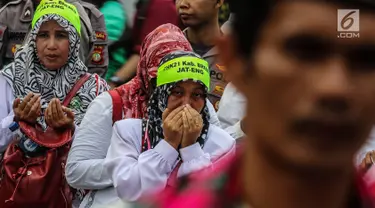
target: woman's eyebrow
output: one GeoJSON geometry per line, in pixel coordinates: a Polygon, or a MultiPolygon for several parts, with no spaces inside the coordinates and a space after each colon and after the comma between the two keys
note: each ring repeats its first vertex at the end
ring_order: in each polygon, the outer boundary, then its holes
{"type": "Polygon", "coordinates": [[[59,29],[57,30],[54,31],[58,33],[63,33],[68,34],[68,32],[63,29],[59,29]]]}
{"type": "Polygon", "coordinates": [[[172,90],[177,89],[183,89],[183,87],[179,86],[174,86],[176,87],[172,88],[172,90]]]}

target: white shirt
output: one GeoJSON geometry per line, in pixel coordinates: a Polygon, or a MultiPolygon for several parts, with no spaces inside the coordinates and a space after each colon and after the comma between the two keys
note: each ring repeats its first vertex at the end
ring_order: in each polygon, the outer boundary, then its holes
{"type": "MultiPolygon", "coordinates": [[[[72,146],[69,154],[65,172],[68,183],[73,187],[76,188],[92,190],[99,190],[87,194],[80,207],[84,208],[100,206],[104,206],[119,200],[112,183],[111,177],[103,166],[104,158],[105,158],[111,141],[112,133],[112,114],[113,108],[112,99],[108,92],[105,92],[98,96],[90,105],[80,125],[76,130],[72,146]]],[[[220,125],[214,109],[211,103],[207,101],[211,119],[211,123],[219,126],[220,125]]]]}
{"type": "Polygon", "coordinates": [[[235,14],[231,13],[228,19],[221,27],[222,32],[225,34],[230,34],[231,30],[232,30],[232,26],[234,19],[235,14]]]}
{"type": "Polygon", "coordinates": [[[0,154],[1,154],[5,151],[7,147],[11,142],[15,135],[15,134],[10,131],[9,127],[12,123],[14,118],[14,114],[12,109],[13,103],[15,99],[10,85],[7,82],[2,74],[0,72],[0,154]]]}
{"type": "Polygon", "coordinates": [[[234,152],[235,150],[235,140],[221,128],[211,125],[208,130],[207,139],[203,148],[197,143],[181,149],[178,151],[171,146],[168,142],[162,140],[152,149],[141,153],[142,129],[142,119],[126,119],[116,123],[113,128],[113,134],[110,145],[104,165],[113,180],[114,186],[119,197],[125,201],[135,201],[146,194],[149,194],[162,189],[166,186],[167,180],[174,168],[179,163],[179,154],[181,157],[182,162],[177,174],[177,178],[210,166],[224,154],[234,152]]]}
{"type": "Polygon", "coordinates": [[[242,137],[245,135],[241,129],[241,121],[245,115],[246,99],[234,86],[232,83],[228,83],[225,89],[220,102],[219,107],[217,114],[221,125],[233,138],[237,139],[242,137]]]}

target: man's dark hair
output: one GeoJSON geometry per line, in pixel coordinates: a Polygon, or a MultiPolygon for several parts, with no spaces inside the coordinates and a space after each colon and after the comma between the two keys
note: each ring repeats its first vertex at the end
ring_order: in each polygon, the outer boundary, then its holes
{"type": "MultiPolygon", "coordinates": [[[[288,0],[230,0],[229,2],[231,11],[235,14],[234,22],[232,26],[234,32],[233,34],[237,42],[238,53],[245,57],[251,55],[254,45],[258,38],[259,33],[265,23],[268,19],[273,9],[277,3],[288,0]]],[[[320,0],[324,3],[329,3],[343,5],[343,8],[354,9],[352,8],[359,9],[362,11],[370,11],[375,13],[375,0],[320,0]]]]}

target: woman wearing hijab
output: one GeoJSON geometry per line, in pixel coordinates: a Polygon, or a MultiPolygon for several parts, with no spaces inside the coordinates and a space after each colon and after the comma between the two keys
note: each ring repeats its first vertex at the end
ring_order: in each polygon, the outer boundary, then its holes
{"type": "Polygon", "coordinates": [[[80,18],[74,6],[63,1],[51,0],[44,0],[39,4],[33,19],[30,35],[23,46],[16,52],[14,62],[6,66],[0,73],[0,149],[2,153],[18,134],[21,148],[28,156],[38,155],[47,149],[38,145],[17,131],[12,132],[9,128],[19,121],[26,122],[33,125],[38,123],[44,130],[50,127],[57,131],[71,130],[74,134],[75,126],[79,126],[90,103],[95,97],[108,89],[108,84],[97,75],[87,75],[87,68],[78,56],[80,45],[80,18]],[[61,104],[75,84],[84,76],[88,76],[87,80],[79,89],[67,107],[61,104]],[[58,4],[58,7],[48,6],[58,4]]]}
{"type": "Polygon", "coordinates": [[[104,166],[112,177],[113,183],[119,197],[125,201],[135,201],[145,194],[162,189],[173,184],[174,179],[210,166],[224,154],[233,152],[235,140],[222,129],[209,123],[209,115],[206,99],[210,81],[208,63],[198,55],[192,52],[178,51],[169,54],[162,59],[158,69],[157,84],[148,103],[147,119],[126,119],[118,122],[114,125],[113,135],[104,166]],[[167,184],[168,179],[172,182],[167,184]]]}
{"type": "MultiPolygon", "coordinates": [[[[66,175],[68,183],[73,187],[91,190],[97,190],[89,193],[80,205],[86,208],[100,206],[106,206],[119,200],[115,191],[112,180],[104,168],[103,163],[105,158],[111,141],[113,120],[113,106],[112,99],[109,93],[103,93],[93,101],[76,133],[69,155],[66,167],[66,175]]],[[[164,56],[174,51],[193,51],[190,45],[179,28],[171,24],[165,24],[157,28],[146,37],[142,45],[141,54],[141,59],[138,66],[137,76],[128,83],[117,88],[122,100],[122,118],[142,118],[147,117],[146,111],[150,93],[154,88],[158,65],[164,56]]],[[[218,126],[218,120],[212,105],[209,104],[210,113],[212,117],[210,121],[218,126]]]]}

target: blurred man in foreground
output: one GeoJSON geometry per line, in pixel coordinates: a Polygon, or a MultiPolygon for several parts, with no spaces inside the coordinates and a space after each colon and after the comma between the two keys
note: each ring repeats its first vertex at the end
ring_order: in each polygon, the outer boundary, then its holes
{"type": "Polygon", "coordinates": [[[372,56],[375,51],[375,29],[373,25],[375,18],[375,5],[372,1],[360,0],[338,0],[324,1],[308,0],[302,1],[250,0],[237,0],[233,9],[236,14],[231,35],[222,39],[219,44],[221,58],[228,69],[233,83],[244,95],[248,101],[246,105],[247,114],[242,125],[248,137],[239,150],[237,156],[215,166],[214,174],[200,173],[180,181],[179,187],[168,190],[150,203],[155,207],[164,207],[171,204],[175,207],[243,207],[266,208],[366,208],[375,207],[374,200],[361,176],[357,174],[353,164],[353,157],[368,137],[375,120],[375,60],[372,56]],[[338,32],[336,27],[347,28],[351,21],[345,22],[349,18],[353,18],[353,24],[360,24],[360,37],[351,38],[347,35],[338,32]]]}

